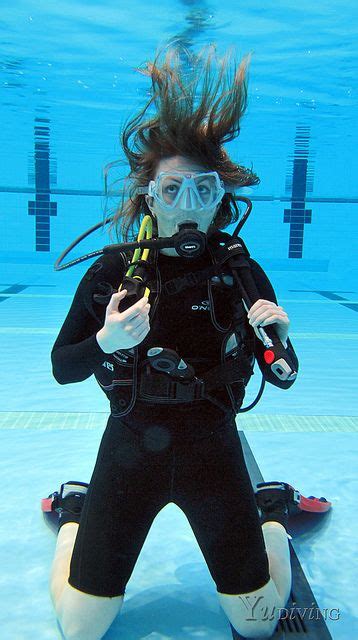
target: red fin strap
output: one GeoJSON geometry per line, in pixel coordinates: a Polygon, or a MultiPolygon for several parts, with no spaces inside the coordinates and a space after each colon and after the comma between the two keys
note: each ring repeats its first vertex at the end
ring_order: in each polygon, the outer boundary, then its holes
{"type": "Polygon", "coordinates": [[[41,501],[41,508],[43,512],[51,512],[52,510],[52,497],[50,498],[43,498],[41,501]]]}

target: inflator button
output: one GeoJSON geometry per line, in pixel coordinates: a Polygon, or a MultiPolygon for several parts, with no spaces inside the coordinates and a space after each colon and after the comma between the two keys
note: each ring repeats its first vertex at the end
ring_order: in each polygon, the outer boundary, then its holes
{"type": "Polygon", "coordinates": [[[271,364],[274,361],[275,357],[274,352],[269,349],[265,351],[264,355],[264,359],[267,364],[271,364]]]}

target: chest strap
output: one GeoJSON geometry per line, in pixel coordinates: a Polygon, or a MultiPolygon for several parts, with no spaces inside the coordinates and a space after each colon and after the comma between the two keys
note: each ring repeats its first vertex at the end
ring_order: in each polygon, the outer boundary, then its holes
{"type": "Polygon", "coordinates": [[[200,378],[196,376],[190,381],[183,382],[172,379],[169,375],[158,372],[154,372],[150,365],[146,364],[141,371],[138,398],[144,401],[167,404],[171,404],[187,402],[203,399],[209,400],[227,412],[228,407],[223,405],[217,399],[210,395],[210,392],[218,388],[227,384],[242,383],[243,392],[248,379],[252,374],[252,368],[249,362],[244,358],[242,362],[234,360],[216,366],[208,371],[200,378]]]}
{"type": "Polygon", "coordinates": [[[192,288],[205,281],[212,276],[219,276],[222,270],[219,265],[214,264],[209,267],[194,272],[190,272],[178,277],[174,278],[163,283],[163,291],[168,295],[175,295],[188,288],[192,288]]]}

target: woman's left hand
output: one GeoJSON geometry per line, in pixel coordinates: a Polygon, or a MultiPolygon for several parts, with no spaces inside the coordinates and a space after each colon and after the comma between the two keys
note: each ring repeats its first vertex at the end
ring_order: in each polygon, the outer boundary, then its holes
{"type": "Polygon", "coordinates": [[[248,317],[250,325],[252,326],[257,336],[262,340],[261,336],[257,329],[258,326],[264,327],[271,324],[276,323],[276,331],[281,342],[286,343],[290,322],[287,314],[282,307],[277,305],[273,302],[267,300],[259,299],[251,307],[248,312],[248,317]]]}

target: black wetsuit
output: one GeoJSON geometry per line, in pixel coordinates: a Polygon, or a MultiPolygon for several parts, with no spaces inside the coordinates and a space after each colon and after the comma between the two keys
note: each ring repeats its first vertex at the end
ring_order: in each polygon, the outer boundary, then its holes
{"type": "MultiPolygon", "coordinates": [[[[147,404],[138,400],[129,414],[121,418],[110,416],[101,443],[82,512],[80,524],[72,556],[69,583],[81,591],[95,595],[111,597],[123,594],[155,515],[167,504],[173,502],[183,510],[191,526],[219,592],[230,594],[246,593],[259,588],[269,580],[268,562],[258,513],[235,422],[235,415],[228,399],[226,412],[207,400],[201,399],[191,403],[172,405],[147,404]]],[[[207,303],[207,286],[205,282],[174,296],[161,295],[156,315],[159,319],[140,346],[141,354],[152,345],[174,348],[184,359],[197,358],[197,375],[219,363],[214,359],[222,338],[212,324],[207,303]]],[[[106,355],[98,345],[96,335],[99,327],[84,305],[84,293],[90,282],[84,277],[78,287],[72,304],[52,351],[53,374],[61,384],[85,380],[106,360],[106,355]]],[[[158,262],[162,282],[209,265],[207,253],[195,260],[159,255],[158,262]]],[[[250,258],[256,284],[262,298],[277,302],[272,286],[260,266],[250,258]]],[[[267,380],[286,389],[291,383],[280,383],[263,361],[263,344],[257,339],[255,343],[255,356],[267,380]]],[[[288,340],[290,354],[298,365],[292,343],[288,340]]],[[[229,313],[229,305],[223,305],[223,313],[229,313]]],[[[120,283],[124,274],[115,275],[120,283]]]]}

